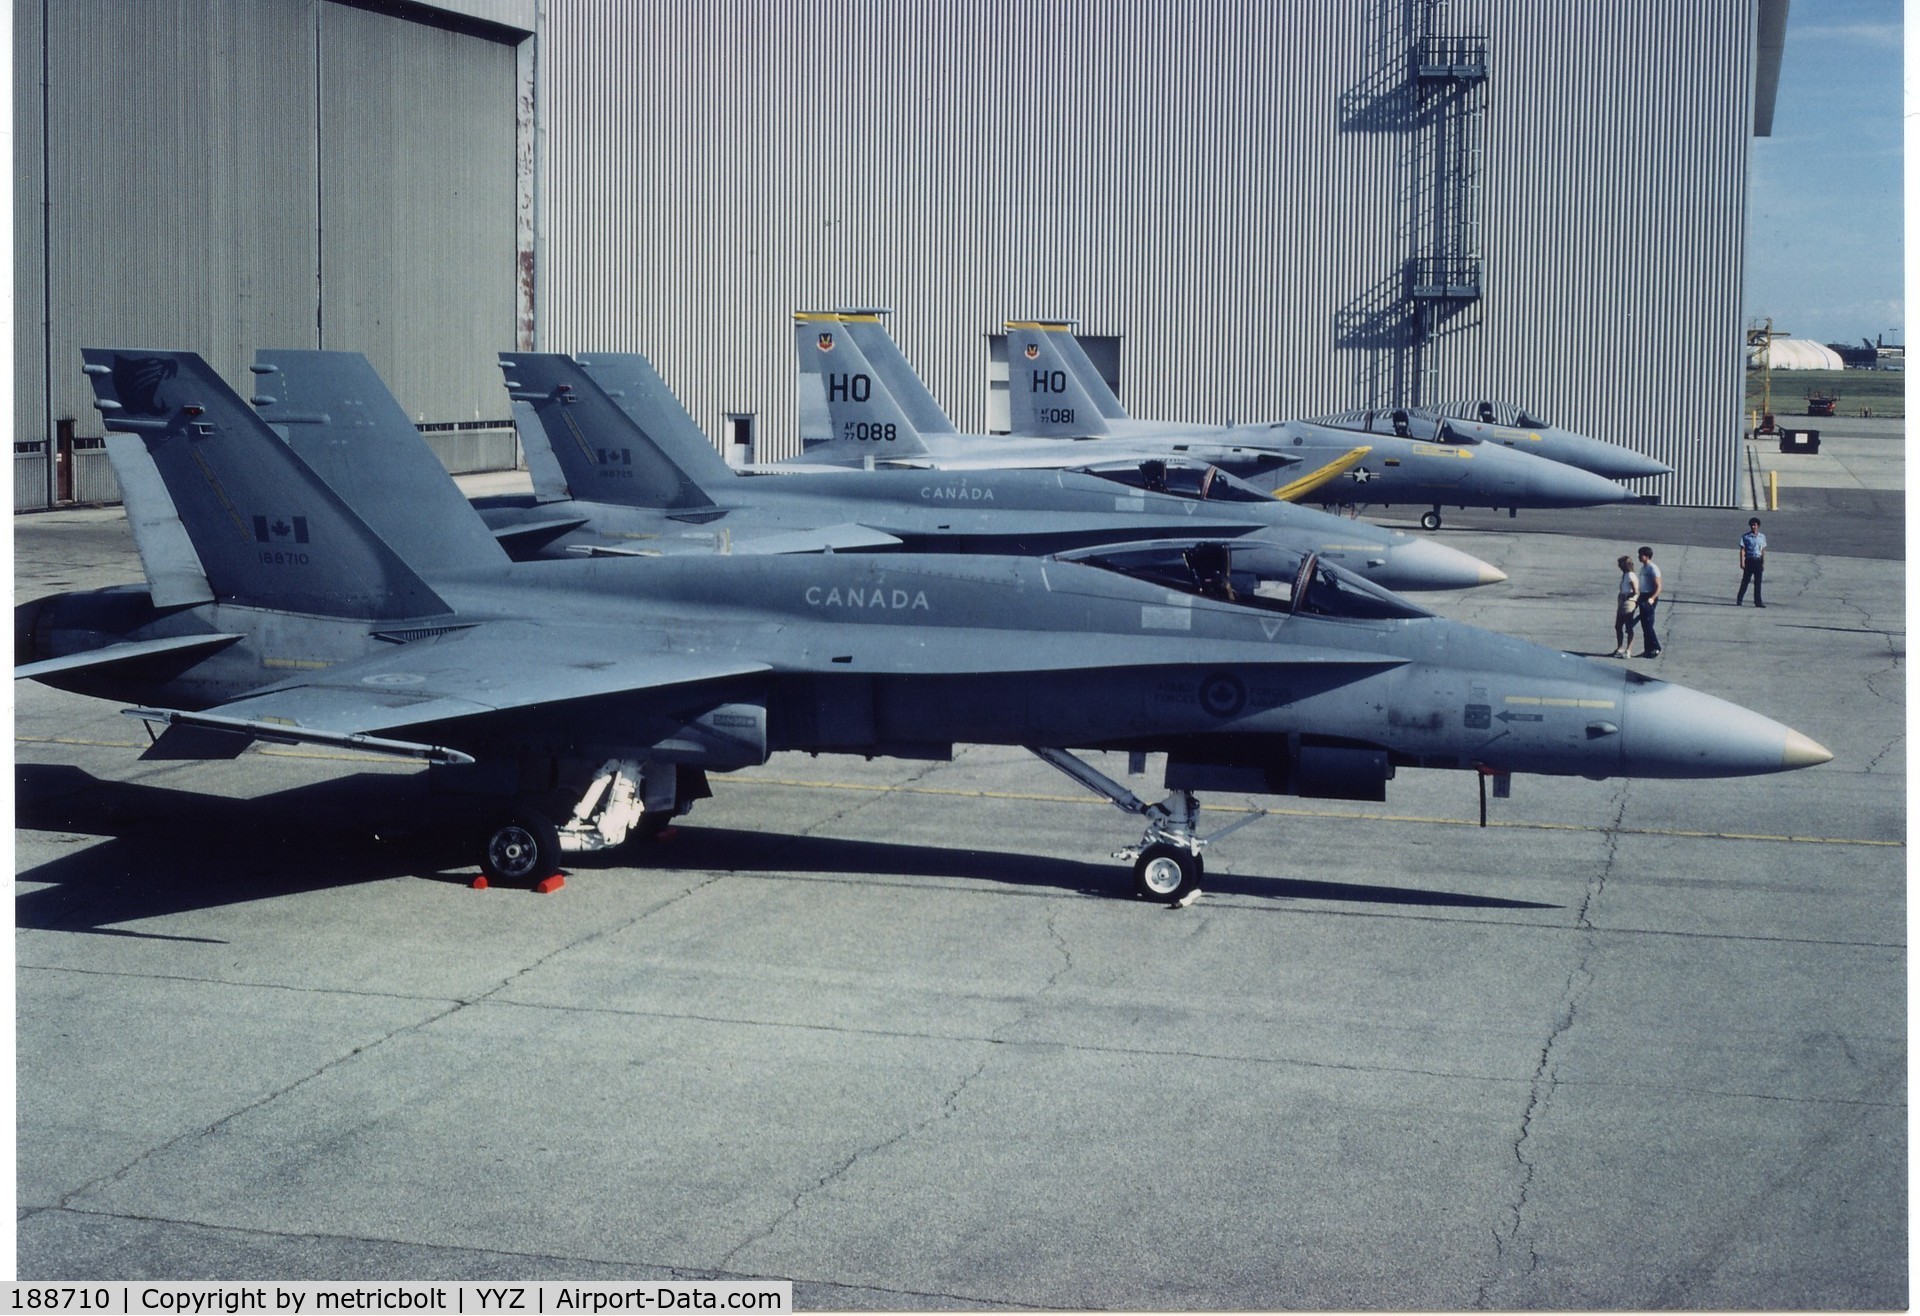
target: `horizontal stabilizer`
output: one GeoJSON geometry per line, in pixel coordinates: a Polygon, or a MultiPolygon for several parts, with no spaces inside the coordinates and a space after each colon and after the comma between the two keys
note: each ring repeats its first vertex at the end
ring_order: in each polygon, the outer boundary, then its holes
{"type": "Polygon", "coordinates": [[[236,634],[204,634],[115,644],[84,652],[17,665],[14,669],[14,679],[36,678],[59,673],[101,668],[148,659],[163,654],[184,654],[199,650],[211,650],[224,647],[242,638],[236,634]]]}
{"type": "Polygon", "coordinates": [[[589,524],[589,518],[582,516],[554,517],[489,526],[494,537],[514,557],[514,550],[523,544],[538,547],[560,536],[589,524]]]}

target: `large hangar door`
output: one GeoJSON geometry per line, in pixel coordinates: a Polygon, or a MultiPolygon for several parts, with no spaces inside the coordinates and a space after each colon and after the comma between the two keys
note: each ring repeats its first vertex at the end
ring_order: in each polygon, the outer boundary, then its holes
{"type": "Polygon", "coordinates": [[[407,18],[330,0],[38,0],[15,6],[15,508],[46,505],[58,482],[45,450],[57,434],[70,430],[92,479],[74,482],[76,497],[113,497],[112,479],[96,443],[103,431],[78,364],[83,345],[195,349],[244,393],[255,349],[319,347],[363,350],[417,417],[442,424],[509,416],[493,354],[516,345],[519,41],[530,38],[531,4],[517,29],[428,6],[402,6],[407,18]]]}
{"type": "Polygon", "coordinates": [[[494,354],[517,345],[517,55],[513,45],[343,5],[327,4],[321,7],[319,160],[320,272],[319,340],[322,347],[364,352],[417,420],[448,422],[503,419],[510,415],[494,354]]]}
{"type": "Polygon", "coordinates": [[[254,345],[305,345],[313,331],[316,241],[311,201],[314,98],[312,9],[293,0],[223,0],[170,4],[123,0],[63,0],[14,6],[19,41],[14,54],[16,138],[16,443],[45,441],[67,419],[83,441],[103,434],[78,355],[83,346],[193,348],[231,381],[244,381],[254,345]]]}

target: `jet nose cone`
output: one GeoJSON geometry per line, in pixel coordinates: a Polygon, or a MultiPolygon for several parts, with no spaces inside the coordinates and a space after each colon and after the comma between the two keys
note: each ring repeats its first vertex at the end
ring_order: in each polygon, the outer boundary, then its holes
{"type": "Polygon", "coordinates": [[[1507,574],[1479,558],[1430,539],[1416,539],[1411,536],[1397,536],[1388,551],[1386,565],[1371,577],[1386,588],[1408,591],[1447,590],[1471,588],[1507,580],[1507,574]]]}
{"type": "Polygon", "coordinates": [[[1543,438],[1552,456],[1597,475],[1614,481],[1647,478],[1672,474],[1671,467],[1650,457],[1614,443],[1555,427],[1543,432],[1543,438]]]}
{"type": "Polygon", "coordinates": [[[1591,472],[1612,480],[1623,480],[1649,478],[1673,474],[1673,468],[1652,458],[1616,445],[1593,441],[1593,457],[1582,464],[1591,472]]]}
{"type": "Polygon", "coordinates": [[[1582,469],[1541,459],[1539,465],[1547,469],[1535,471],[1536,495],[1544,505],[1573,507],[1602,505],[1633,500],[1635,494],[1613,480],[1582,469]]]}
{"type": "Polygon", "coordinates": [[[1649,478],[1673,474],[1671,466],[1647,456],[1622,448],[1614,448],[1615,455],[1610,457],[1611,468],[1598,472],[1614,480],[1649,478]]]}
{"type": "Polygon", "coordinates": [[[1823,746],[1796,731],[1788,730],[1782,765],[1787,770],[1819,765],[1831,761],[1834,755],[1823,746]]]}
{"type": "Polygon", "coordinates": [[[1758,713],[1707,694],[1665,682],[1650,681],[1642,685],[1629,685],[1626,692],[1622,774],[1632,776],[1661,777],[1724,777],[1767,774],[1813,766],[1830,761],[1833,754],[1809,738],[1758,713]]]}

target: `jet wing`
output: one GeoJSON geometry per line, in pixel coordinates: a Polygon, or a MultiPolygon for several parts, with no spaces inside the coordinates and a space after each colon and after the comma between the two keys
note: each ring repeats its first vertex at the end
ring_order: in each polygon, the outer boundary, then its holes
{"type": "Polygon", "coordinates": [[[734,657],[647,649],[642,642],[613,648],[606,629],[514,621],[482,624],[301,675],[202,712],[155,709],[129,709],[130,714],[176,727],[229,732],[277,742],[343,745],[455,763],[467,756],[447,746],[386,738],[379,733],[432,725],[443,735],[450,725],[510,710],[529,710],[588,698],[676,688],[768,671],[766,663],[734,657]]]}
{"type": "Polygon", "coordinates": [[[576,545],[571,551],[584,556],[648,556],[729,553],[739,555],[766,555],[808,553],[898,546],[902,540],[886,531],[852,522],[810,529],[761,533],[745,532],[729,528],[710,535],[692,536],[663,535],[643,541],[646,546],[606,545],[576,545]]]}
{"type": "Polygon", "coordinates": [[[13,667],[14,679],[35,678],[58,673],[112,666],[141,660],[164,654],[180,654],[197,650],[223,647],[244,637],[237,634],[215,633],[114,644],[79,653],[32,662],[13,667]]]}

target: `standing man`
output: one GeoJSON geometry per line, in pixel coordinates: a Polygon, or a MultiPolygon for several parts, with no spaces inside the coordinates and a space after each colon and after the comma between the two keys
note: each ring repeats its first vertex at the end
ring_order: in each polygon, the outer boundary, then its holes
{"type": "Polygon", "coordinates": [[[1756,609],[1765,607],[1762,590],[1767,539],[1760,530],[1761,522],[1757,517],[1749,520],[1747,532],[1740,539],[1739,558],[1742,574],[1736,597],[1736,607],[1743,602],[1750,581],[1752,585],[1756,609]]]}
{"type": "Polygon", "coordinates": [[[1655,628],[1656,610],[1662,591],[1662,572],[1654,560],[1650,546],[1641,546],[1638,550],[1640,583],[1639,612],[1644,645],[1642,657],[1655,658],[1660,655],[1661,649],[1655,628]]]}

